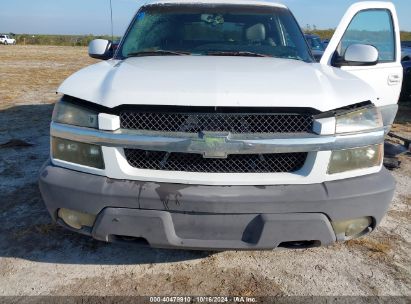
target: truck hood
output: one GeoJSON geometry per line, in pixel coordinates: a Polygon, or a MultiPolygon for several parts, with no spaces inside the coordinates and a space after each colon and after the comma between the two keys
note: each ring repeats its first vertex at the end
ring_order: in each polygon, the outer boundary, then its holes
{"type": "Polygon", "coordinates": [[[93,65],[79,71],[62,83],[58,92],[105,106],[110,108],[127,104],[232,107],[303,107],[314,108],[320,111],[326,111],[361,102],[375,99],[375,92],[371,87],[353,75],[338,69],[315,63],[306,63],[302,61],[270,58],[211,56],[152,56],[131,58],[122,61],[111,60],[93,65]]]}

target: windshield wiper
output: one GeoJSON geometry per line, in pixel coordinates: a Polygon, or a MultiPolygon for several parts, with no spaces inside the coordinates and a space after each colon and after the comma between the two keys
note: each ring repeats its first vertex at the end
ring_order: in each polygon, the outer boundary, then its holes
{"type": "Polygon", "coordinates": [[[171,55],[188,55],[192,54],[190,52],[180,51],[162,50],[155,50],[151,51],[143,51],[131,53],[130,52],[127,56],[127,58],[132,57],[154,56],[171,55]]]}
{"type": "Polygon", "coordinates": [[[271,56],[266,54],[262,54],[253,52],[245,51],[212,51],[206,53],[207,55],[216,56],[239,56],[258,57],[273,57],[271,56]]]}

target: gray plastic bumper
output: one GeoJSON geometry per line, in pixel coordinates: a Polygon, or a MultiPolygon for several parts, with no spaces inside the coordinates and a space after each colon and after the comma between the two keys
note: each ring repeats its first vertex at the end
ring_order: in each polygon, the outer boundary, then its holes
{"type": "Polygon", "coordinates": [[[124,236],[144,238],[152,247],[202,249],[265,249],[274,248],[284,242],[303,241],[316,241],[324,245],[334,242],[336,238],[330,222],[337,220],[359,218],[365,216],[372,217],[376,226],[389,208],[395,186],[392,175],[384,169],[380,173],[355,178],[309,185],[245,186],[207,186],[116,180],[74,171],[46,164],[42,169],[40,176],[40,189],[46,205],[53,219],[57,221],[57,212],[60,207],[98,215],[92,231],[78,231],[91,235],[98,240],[112,241],[114,236],[124,236]]]}

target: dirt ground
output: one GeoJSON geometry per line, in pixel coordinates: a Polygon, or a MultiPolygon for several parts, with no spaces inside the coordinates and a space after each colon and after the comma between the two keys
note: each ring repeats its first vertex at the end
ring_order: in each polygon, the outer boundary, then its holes
{"type": "MultiPolygon", "coordinates": [[[[49,133],[48,129],[53,103],[59,97],[54,93],[60,82],[74,71],[95,61],[89,59],[85,48],[64,47],[0,46],[0,145],[13,140],[9,145],[0,147],[0,295],[197,295],[234,295],[253,296],[282,295],[327,295],[331,296],[354,295],[382,296],[386,295],[411,296],[411,157],[406,155],[401,158],[403,166],[393,172],[398,184],[396,193],[390,210],[379,228],[368,237],[329,247],[294,251],[282,250],[254,252],[241,252],[229,251],[217,253],[144,249],[131,245],[102,243],[64,230],[52,224],[41,199],[37,185],[37,173],[48,157],[49,133]]],[[[400,119],[395,128],[411,137],[410,108],[402,108],[400,119]]]]}

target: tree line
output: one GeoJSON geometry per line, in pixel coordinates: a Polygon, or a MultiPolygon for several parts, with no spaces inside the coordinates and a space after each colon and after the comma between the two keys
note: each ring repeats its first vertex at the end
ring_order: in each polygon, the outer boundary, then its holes
{"type": "MultiPolygon", "coordinates": [[[[8,34],[17,40],[17,44],[26,45],[44,45],[67,46],[86,46],[94,39],[103,39],[112,40],[112,37],[107,35],[102,35],[98,36],[90,34],[91,35],[42,35],[20,34],[16,34],[10,33],[8,34]]],[[[318,35],[323,39],[330,39],[334,33],[334,29],[317,29],[315,25],[311,26],[307,26],[304,30],[305,33],[310,34],[314,34],[318,35]]],[[[411,32],[401,31],[401,41],[411,41],[411,32]]],[[[114,41],[120,40],[120,36],[115,36],[114,41]]]]}
{"type": "MultiPolygon", "coordinates": [[[[333,29],[316,29],[315,26],[307,26],[307,27],[303,29],[305,33],[310,34],[315,34],[321,37],[321,39],[331,39],[331,38],[333,35],[335,30],[333,29]]],[[[401,41],[411,41],[411,32],[403,31],[401,31],[400,35],[401,37],[401,41]]]]}
{"type": "MultiPolygon", "coordinates": [[[[66,46],[87,46],[92,40],[97,39],[103,39],[112,40],[112,37],[107,35],[99,35],[101,36],[89,35],[42,35],[20,34],[16,34],[10,33],[9,35],[17,40],[17,44],[24,45],[43,45],[66,46]]],[[[120,39],[120,37],[116,36],[114,38],[115,41],[120,39]]]]}

